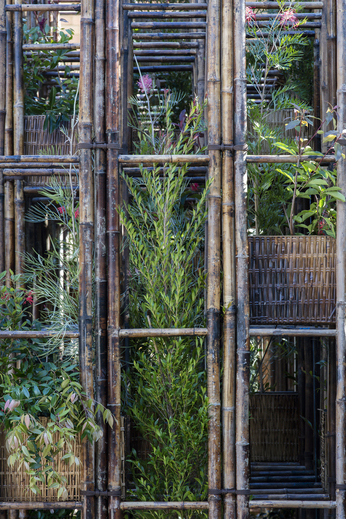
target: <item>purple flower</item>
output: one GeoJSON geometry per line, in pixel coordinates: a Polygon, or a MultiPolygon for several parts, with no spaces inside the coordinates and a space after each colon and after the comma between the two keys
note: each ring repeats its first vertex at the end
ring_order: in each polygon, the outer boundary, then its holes
{"type": "Polygon", "coordinates": [[[141,91],[145,93],[146,93],[150,92],[153,83],[152,78],[148,75],[143,75],[138,82],[138,86],[141,91]]]}

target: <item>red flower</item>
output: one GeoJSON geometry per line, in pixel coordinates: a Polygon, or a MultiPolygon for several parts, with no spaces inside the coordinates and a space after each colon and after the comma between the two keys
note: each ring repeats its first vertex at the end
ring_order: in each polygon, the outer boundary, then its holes
{"type": "Polygon", "coordinates": [[[252,8],[248,7],[246,7],[245,16],[246,23],[249,25],[254,21],[256,21],[256,15],[252,8]]]}
{"type": "Polygon", "coordinates": [[[76,220],[78,217],[79,219],[79,209],[78,207],[75,211],[74,215],[76,220]]]}
{"type": "Polygon", "coordinates": [[[298,19],[296,15],[296,11],[293,9],[287,9],[289,10],[279,13],[280,23],[279,21],[280,26],[284,27],[288,26],[297,27],[298,23],[298,19]]]}
{"type": "Polygon", "coordinates": [[[7,292],[5,292],[1,297],[2,300],[8,301],[10,298],[10,294],[7,292]]]}
{"type": "Polygon", "coordinates": [[[60,206],[59,208],[58,206],[58,211],[61,215],[65,213],[66,213],[66,208],[64,206],[60,206]]]}
{"type": "Polygon", "coordinates": [[[199,187],[197,183],[193,183],[189,185],[191,186],[190,187],[191,191],[196,192],[200,191],[199,190],[199,187]]]}
{"type": "Polygon", "coordinates": [[[33,291],[29,291],[26,298],[25,299],[31,306],[33,303],[33,291]]]}

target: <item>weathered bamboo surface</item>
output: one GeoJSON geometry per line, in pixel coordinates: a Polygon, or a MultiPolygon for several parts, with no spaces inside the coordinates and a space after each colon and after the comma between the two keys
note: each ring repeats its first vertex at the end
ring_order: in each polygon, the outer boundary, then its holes
{"type": "Polygon", "coordinates": [[[34,502],[27,502],[22,501],[18,502],[0,502],[0,510],[7,510],[11,511],[20,510],[47,510],[74,509],[81,510],[83,505],[81,501],[72,501],[34,502]]]}
{"type": "Polygon", "coordinates": [[[189,336],[207,336],[207,328],[176,328],[157,329],[151,328],[149,329],[123,329],[119,331],[119,337],[125,338],[126,337],[138,338],[143,337],[166,337],[189,336]]]}
{"type": "MultiPolygon", "coordinates": [[[[36,331],[32,330],[28,331],[8,331],[0,330],[0,339],[10,338],[15,339],[42,338],[46,338],[51,337],[56,335],[56,332],[52,331],[44,331],[46,330],[36,331]]],[[[63,334],[65,338],[79,338],[79,332],[67,332],[63,334]]]]}
{"type": "Polygon", "coordinates": [[[209,503],[200,501],[200,502],[192,502],[187,501],[179,502],[171,502],[167,501],[163,502],[128,502],[124,501],[126,502],[122,502],[120,506],[121,510],[204,510],[209,508],[209,503]]]}
{"type": "Polygon", "coordinates": [[[286,501],[274,500],[267,500],[263,501],[257,500],[251,500],[249,504],[250,509],[262,508],[269,509],[273,508],[278,509],[286,508],[309,509],[336,509],[336,501],[327,501],[311,500],[307,501],[301,500],[290,500],[286,501]]]}
{"type": "Polygon", "coordinates": [[[6,164],[11,163],[39,163],[56,164],[62,163],[66,164],[73,163],[79,163],[79,156],[55,155],[8,155],[6,156],[0,156],[0,163],[6,164]]]}
{"type": "Polygon", "coordinates": [[[52,11],[80,11],[81,6],[77,4],[66,5],[52,4],[39,4],[39,8],[37,4],[21,4],[23,5],[15,4],[6,4],[6,11],[13,11],[18,12],[22,11],[24,12],[37,11],[41,12],[52,11]]]}
{"type": "Polygon", "coordinates": [[[209,156],[205,155],[119,155],[119,163],[124,164],[142,164],[165,163],[174,163],[176,164],[181,163],[202,164],[206,164],[209,160],[209,156]]]}
{"type": "Polygon", "coordinates": [[[249,269],[251,324],[326,324],[335,322],[336,281],[335,266],[336,268],[335,240],[327,236],[270,236],[249,237],[250,256],[249,269]]]}

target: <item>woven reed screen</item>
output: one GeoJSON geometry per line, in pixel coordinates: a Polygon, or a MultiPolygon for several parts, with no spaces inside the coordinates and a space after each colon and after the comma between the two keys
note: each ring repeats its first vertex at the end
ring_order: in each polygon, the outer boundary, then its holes
{"type": "MultiPolygon", "coordinates": [[[[27,490],[29,483],[29,477],[25,474],[23,466],[19,469],[17,465],[13,467],[8,466],[7,460],[8,456],[5,445],[5,433],[0,430],[0,500],[11,502],[56,502],[60,500],[67,501],[80,501],[81,466],[70,466],[61,460],[63,453],[57,457],[57,462],[59,472],[67,478],[68,499],[57,498],[57,490],[49,490],[46,485],[38,483],[41,493],[36,495],[27,490]]],[[[121,417],[121,447],[122,497],[125,498],[125,436],[124,417],[121,417]]],[[[81,443],[77,442],[74,448],[74,454],[81,459],[81,443]]],[[[54,435],[52,440],[57,441],[57,435],[54,435]]],[[[42,423],[44,424],[47,419],[43,418],[42,423]]]]}
{"type": "Polygon", "coordinates": [[[249,238],[249,277],[250,299],[250,314],[251,324],[327,324],[335,322],[335,305],[336,289],[335,266],[335,239],[327,236],[258,236],[249,238]]]}
{"type": "MultiPolygon", "coordinates": [[[[45,115],[32,115],[24,117],[24,154],[29,155],[37,155],[41,154],[46,155],[66,155],[70,154],[70,145],[65,135],[58,129],[51,133],[46,129],[44,127],[45,115]]],[[[26,179],[28,185],[35,186],[43,186],[48,182],[49,177],[43,175],[41,176],[31,176],[26,179]]],[[[70,134],[71,126],[70,121],[65,123],[65,127],[68,134],[70,134]]],[[[68,176],[63,176],[62,174],[61,179],[64,184],[69,182],[68,176]]],[[[73,148],[73,153],[77,152],[75,144],[73,148]]],[[[75,175],[73,175],[73,182],[76,183],[75,175]]]]}
{"type": "Polygon", "coordinates": [[[299,422],[298,397],[298,393],[281,393],[270,392],[266,393],[258,393],[250,395],[250,458],[251,462],[298,462],[298,428],[299,422]]]}

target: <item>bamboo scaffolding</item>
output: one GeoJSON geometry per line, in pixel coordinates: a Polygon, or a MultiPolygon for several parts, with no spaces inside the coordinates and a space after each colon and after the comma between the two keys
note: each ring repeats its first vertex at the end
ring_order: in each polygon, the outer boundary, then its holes
{"type": "MultiPolygon", "coordinates": [[[[0,0],[0,155],[3,155],[5,150],[5,128],[6,106],[6,42],[7,38],[5,4],[5,0],[0,0]]],[[[5,251],[4,234],[4,192],[2,171],[0,169],[0,272],[5,271],[5,260],[4,255],[5,251]]]]}
{"type": "Polygon", "coordinates": [[[80,5],[73,4],[69,5],[49,4],[6,4],[6,11],[23,12],[30,12],[34,11],[38,12],[65,11],[80,11],[81,8],[80,5]]]}
{"type": "MultiPolygon", "coordinates": [[[[221,519],[221,499],[217,492],[221,487],[222,482],[220,461],[221,457],[221,431],[219,354],[220,348],[220,245],[221,223],[221,152],[217,150],[210,150],[210,156],[208,178],[213,180],[207,198],[208,217],[207,224],[207,302],[206,306],[208,334],[207,339],[207,392],[209,403],[208,451],[209,519],[221,519]]],[[[208,22],[207,26],[206,71],[208,102],[207,110],[208,130],[208,145],[221,145],[221,87],[220,83],[221,47],[221,0],[210,0],[208,7],[208,22]]]]}
{"type": "MultiPolygon", "coordinates": [[[[107,246],[106,223],[106,151],[102,149],[95,149],[95,189],[96,203],[95,224],[96,280],[96,336],[95,355],[96,359],[95,384],[95,392],[96,400],[106,408],[107,404],[107,246]]],[[[106,142],[105,123],[105,0],[95,0],[95,76],[94,99],[94,114],[95,136],[96,142],[106,142]]],[[[107,451],[108,435],[108,427],[103,421],[102,413],[98,413],[97,422],[102,431],[103,435],[95,445],[95,466],[96,488],[102,492],[107,491],[108,479],[108,455],[107,451]]],[[[106,496],[98,496],[96,500],[96,518],[101,519],[108,519],[108,501],[106,496]]]]}
{"type": "Polygon", "coordinates": [[[207,3],[175,3],[177,4],[171,3],[140,3],[135,3],[131,4],[123,4],[122,7],[123,10],[151,10],[155,11],[159,9],[162,10],[194,10],[207,9],[208,5],[207,3]]]}
{"type": "MultiPolygon", "coordinates": [[[[346,340],[345,319],[346,287],[346,273],[345,269],[346,259],[346,203],[337,201],[337,223],[336,236],[337,252],[336,275],[337,282],[336,305],[337,341],[336,348],[337,370],[336,404],[336,519],[345,519],[346,515],[346,431],[345,427],[346,413],[345,387],[346,383],[346,340]]],[[[337,36],[336,44],[337,54],[337,76],[338,132],[342,132],[346,126],[346,0],[337,0],[336,4],[337,36]]],[[[346,195],[346,159],[342,158],[337,164],[338,184],[342,194],[346,195]]]]}
{"type": "Polygon", "coordinates": [[[147,164],[166,163],[183,164],[181,163],[202,164],[207,164],[209,160],[209,156],[205,155],[119,155],[119,163],[128,165],[135,164],[147,164]]]}
{"type": "MultiPolygon", "coordinates": [[[[120,326],[120,229],[119,220],[120,190],[118,156],[118,151],[113,148],[107,150],[107,225],[108,247],[108,318],[107,322],[108,338],[108,405],[115,418],[113,428],[109,434],[108,457],[108,489],[112,492],[117,494],[110,497],[108,503],[109,516],[115,519],[121,519],[120,501],[121,491],[121,422],[120,415],[121,393],[121,376],[119,330],[120,326]]],[[[106,0],[106,7],[106,132],[109,143],[120,144],[121,140],[121,114],[120,79],[121,75],[120,64],[120,4],[119,0],[106,0]]]]}
{"type": "MultiPolygon", "coordinates": [[[[80,196],[80,216],[79,259],[80,270],[79,279],[80,292],[79,303],[80,335],[79,344],[81,381],[85,392],[88,398],[94,399],[93,362],[92,300],[93,270],[94,209],[94,191],[91,149],[81,149],[80,154],[79,186],[80,196]]],[[[94,4],[92,0],[85,0],[82,5],[81,22],[81,56],[80,68],[81,72],[80,89],[79,120],[79,134],[81,142],[91,145],[92,139],[93,118],[92,107],[93,69],[94,60],[89,58],[93,55],[94,11],[94,4]]],[[[91,492],[95,490],[94,444],[84,441],[82,445],[83,465],[81,479],[81,489],[85,492],[91,492]]],[[[84,497],[82,515],[83,519],[93,519],[95,515],[95,498],[91,495],[84,497]]],[[[70,164],[73,159],[69,157],[70,164]]]]}
{"type": "MultiPolygon", "coordinates": [[[[246,151],[236,151],[235,156],[235,229],[236,264],[237,279],[236,286],[237,308],[237,354],[236,377],[236,489],[242,491],[249,489],[249,352],[250,347],[249,340],[249,301],[248,278],[248,251],[247,228],[247,186],[246,151]]],[[[234,0],[234,19],[233,23],[234,37],[234,47],[236,51],[234,57],[234,86],[235,102],[234,125],[234,139],[235,145],[245,147],[246,129],[246,82],[245,35],[245,3],[241,0],[234,0]]],[[[237,497],[237,519],[246,519],[249,514],[249,497],[240,493],[237,497]]]]}

